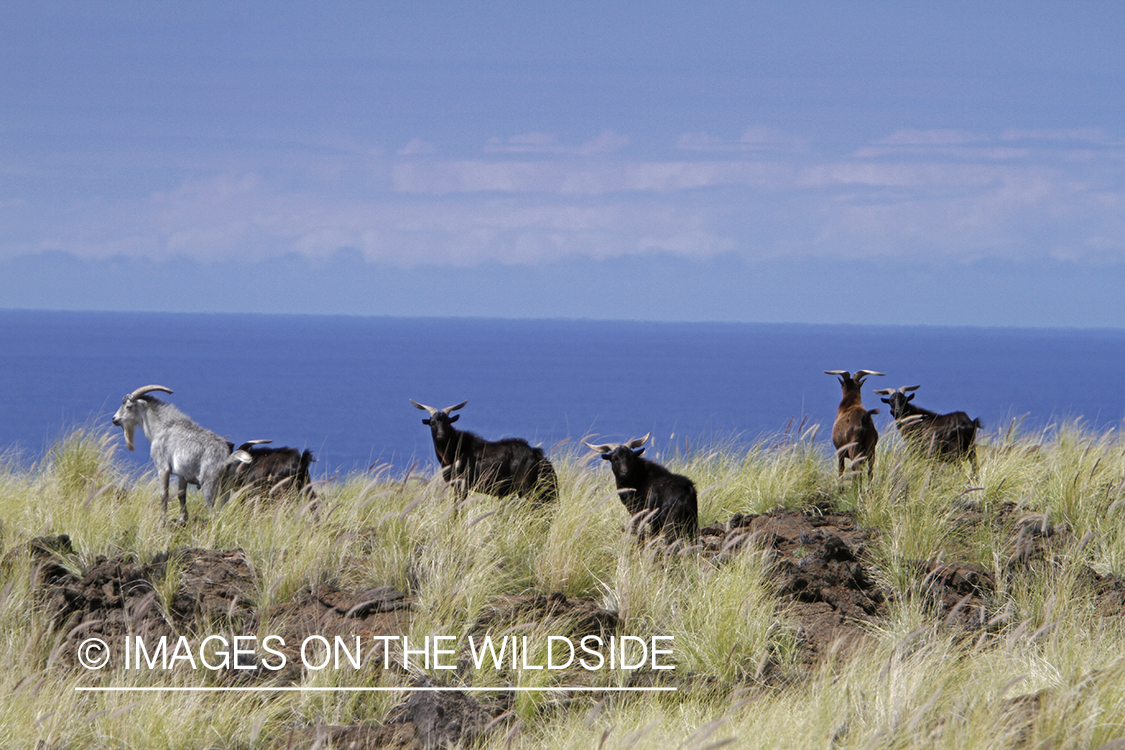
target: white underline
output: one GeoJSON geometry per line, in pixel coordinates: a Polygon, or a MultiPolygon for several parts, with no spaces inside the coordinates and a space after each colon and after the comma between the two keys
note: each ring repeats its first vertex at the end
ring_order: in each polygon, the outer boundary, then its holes
{"type": "Polygon", "coordinates": [[[77,686],[74,691],[85,692],[427,692],[538,692],[557,691],[580,692],[675,692],[679,688],[673,687],[513,687],[298,687],[293,686],[275,687],[250,686],[246,687],[218,687],[196,686],[174,687],[97,687],[77,686]]]}

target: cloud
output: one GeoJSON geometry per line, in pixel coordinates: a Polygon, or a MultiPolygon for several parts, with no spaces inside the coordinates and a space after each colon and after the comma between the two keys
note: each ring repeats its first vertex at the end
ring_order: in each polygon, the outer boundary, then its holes
{"type": "Polygon", "coordinates": [[[932,129],[926,130],[905,129],[897,131],[882,139],[877,140],[876,143],[884,145],[903,146],[941,146],[960,145],[988,140],[987,138],[968,131],[958,130],[932,129]]]}
{"type": "Polygon", "coordinates": [[[401,156],[407,156],[427,154],[433,154],[437,150],[434,144],[428,142],[416,137],[412,139],[396,153],[401,156]]]}
{"type": "Polygon", "coordinates": [[[782,184],[793,184],[794,171],[787,165],[754,161],[666,161],[595,163],[591,164],[554,161],[501,162],[473,160],[398,164],[392,170],[395,190],[405,193],[444,195],[452,193],[550,193],[568,195],[598,195],[627,192],[672,192],[720,186],[776,187],[782,184]]]}
{"type": "Polygon", "coordinates": [[[1106,132],[1103,128],[1080,128],[1076,129],[1009,129],[1001,132],[1000,139],[1006,141],[1018,140],[1025,141],[1059,141],[1080,142],[1092,144],[1106,144],[1111,141],[1106,132]]]}
{"type": "Polygon", "coordinates": [[[730,240],[706,229],[705,208],[681,207],[667,201],[579,201],[491,195],[445,198],[428,195],[373,199],[329,197],[311,192],[282,191],[258,174],[221,174],[209,179],[188,181],[174,190],[156,192],[142,200],[92,205],[74,214],[70,225],[56,227],[35,250],[61,250],[86,259],[179,257],[205,261],[229,259],[257,262],[290,253],[325,263],[342,248],[355,249],[367,261],[403,267],[430,265],[466,266],[491,261],[513,264],[536,264],[570,256],[608,258],[659,251],[699,258],[730,250],[730,240]]]}
{"type": "Polygon", "coordinates": [[[680,136],[675,147],[682,150],[708,152],[759,152],[766,151],[789,152],[801,152],[808,149],[808,140],[765,126],[756,126],[747,129],[733,142],[705,133],[687,133],[680,136]]]}
{"type": "Polygon", "coordinates": [[[1000,169],[986,165],[929,163],[883,163],[859,159],[854,161],[826,163],[814,165],[801,170],[799,180],[802,185],[815,188],[857,186],[905,188],[915,190],[961,188],[979,188],[996,182],[1005,173],[1000,169]]]}
{"type": "Polygon", "coordinates": [[[1006,129],[996,137],[956,130],[908,130],[900,131],[856,149],[850,156],[859,159],[878,159],[890,157],[922,156],[934,159],[955,159],[960,161],[1047,160],[1084,161],[1097,156],[1114,159],[1125,159],[1125,153],[1121,149],[1125,141],[1114,140],[1101,128],[1079,128],[1075,129],[1006,129]]]}
{"type": "Polygon", "coordinates": [[[700,159],[684,158],[683,140],[671,159],[630,158],[621,151],[629,140],[609,130],[582,144],[567,146],[550,133],[526,134],[503,142],[504,150],[470,159],[440,158],[427,142],[412,138],[396,157],[360,160],[341,157],[295,159],[289,172],[276,167],[214,171],[141,196],[78,198],[62,210],[43,211],[32,199],[17,195],[0,204],[8,229],[0,256],[60,249],[82,258],[168,258],[265,260],[295,254],[319,263],[350,247],[365,260],[403,268],[431,265],[467,266],[488,262],[534,265],[574,256],[600,259],[661,253],[696,259],[730,253],[751,261],[782,258],[898,258],[914,256],[952,260],[1054,258],[1078,263],[1111,262],[1125,257],[1125,177],[1119,151],[1076,138],[991,140],[963,131],[898,131],[842,156],[799,150],[762,152],[753,144],[786,142],[786,135],[754,128],[725,143],[701,134],[693,137],[700,159]],[[1012,153],[999,159],[991,150],[1007,148],[1012,153]],[[1100,158],[1079,158],[1093,148],[1100,158]]]}
{"type": "Polygon", "coordinates": [[[531,133],[514,136],[504,139],[493,137],[488,140],[483,149],[484,153],[519,154],[568,154],[584,156],[591,156],[616,152],[628,145],[629,138],[606,129],[595,137],[577,146],[567,146],[559,142],[555,135],[547,133],[531,133]]]}
{"type": "Polygon", "coordinates": [[[995,146],[967,147],[961,146],[904,145],[900,146],[870,146],[859,148],[850,155],[857,159],[879,159],[887,157],[922,156],[932,158],[948,158],[960,161],[971,161],[982,160],[995,161],[1012,160],[1026,158],[1035,152],[1027,148],[1019,148],[995,146]]]}

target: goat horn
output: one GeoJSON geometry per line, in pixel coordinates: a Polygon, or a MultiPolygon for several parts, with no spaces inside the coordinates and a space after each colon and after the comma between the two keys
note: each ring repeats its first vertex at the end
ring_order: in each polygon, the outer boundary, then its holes
{"type": "Polygon", "coordinates": [[[870,375],[880,376],[884,376],[885,374],[880,372],[867,370],[860,370],[855,373],[854,378],[859,379],[857,378],[866,377],[870,375]]]}
{"type": "Polygon", "coordinates": [[[888,388],[886,389],[882,389],[874,390],[873,392],[878,395],[885,396],[889,396],[897,392],[893,389],[888,388]]]}
{"type": "Polygon", "coordinates": [[[903,387],[898,390],[903,393],[918,390],[920,387],[920,385],[915,385],[913,386],[903,387]]]}
{"type": "Polygon", "coordinates": [[[843,370],[824,370],[825,374],[843,375],[847,377],[851,377],[849,371],[843,370]]]}
{"type": "Polygon", "coordinates": [[[623,446],[631,449],[635,449],[642,446],[649,438],[652,433],[647,433],[643,438],[635,438],[625,443],[619,443],[596,445],[586,442],[585,443],[592,451],[600,453],[607,453],[611,452],[617,448],[623,446]]]}
{"type": "Polygon", "coordinates": [[[625,445],[631,449],[639,448],[648,440],[652,433],[646,433],[645,437],[639,438],[635,438],[631,440],[627,443],[625,445]]]}
{"type": "Polygon", "coordinates": [[[129,400],[134,400],[142,395],[152,391],[159,391],[171,394],[173,391],[165,386],[159,385],[147,385],[133,391],[127,398],[129,400]]]}
{"type": "Polygon", "coordinates": [[[467,399],[459,404],[452,406],[447,407],[442,410],[447,416],[452,412],[458,410],[462,408],[467,404],[467,399]]]}
{"type": "Polygon", "coordinates": [[[410,398],[411,405],[412,403],[416,408],[420,410],[424,410],[428,411],[431,417],[436,416],[439,412],[439,410],[433,407],[428,406],[417,402],[410,398]]]}

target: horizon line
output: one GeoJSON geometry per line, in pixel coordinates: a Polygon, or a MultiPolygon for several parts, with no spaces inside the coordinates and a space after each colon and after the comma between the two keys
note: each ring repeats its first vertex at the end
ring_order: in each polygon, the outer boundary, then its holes
{"type": "Polygon", "coordinates": [[[17,307],[0,306],[0,313],[95,314],[126,315],[215,316],[232,316],[376,319],[398,321],[435,321],[591,323],[686,326],[703,325],[888,329],[926,328],[931,329],[955,329],[985,331],[1047,331],[1060,333],[1070,331],[1097,332],[1125,332],[1125,325],[1030,325],[922,322],[882,323],[835,321],[829,322],[714,319],[666,319],[621,317],[555,316],[453,315],[401,315],[378,313],[247,311],[229,310],[202,311],[196,310],[178,310],[17,307]]]}

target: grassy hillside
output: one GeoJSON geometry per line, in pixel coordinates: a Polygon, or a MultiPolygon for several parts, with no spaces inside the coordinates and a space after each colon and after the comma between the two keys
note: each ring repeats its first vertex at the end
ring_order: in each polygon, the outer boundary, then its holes
{"type": "Polygon", "coordinates": [[[563,447],[552,452],[562,487],[558,506],[539,510],[475,494],[458,514],[432,468],[404,479],[387,469],[324,483],[316,517],[302,500],[242,497],[209,514],[193,490],[187,527],[161,524],[154,476],[128,476],[116,457],[121,435],[73,432],[30,469],[12,457],[0,462],[0,696],[0,746],[53,748],[422,746],[423,726],[399,721],[412,695],[393,691],[81,692],[76,687],[397,687],[427,684],[500,690],[466,693],[464,739],[495,748],[841,747],[1098,747],[1125,735],[1125,579],[1125,445],[1118,437],[1069,426],[1025,436],[1013,429],[985,436],[976,477],[966,465],[937,465],[904,453],[895,435],[883,435],[873,483],[837,480],[832,459],[808,434],[765,441],[748,452],[720,445],[688,452],[657,444],[656,455],[699,487],[702,543],[690,549],[645,545],[622,531],[627,519],[604,463],[563,447]],[[197,647],[207,635],[285,636],[287,668],[225,669],[129,669],[120,661],[123,638],[163,634],[197,647]],[[670,637],[674,670],[602,668],[537,669],[549,636],[594,636],[670,637]],[[314,633],[368,645],[361,667],[310,669],[299,666],[294,644],[314,633]],[[468,638],[526,636],[530,651],[520,665],[473,664],[468,638]],[[452,669],[427,668],[382,636],[405,635],[412,644],[447,635],[452,669]],[[76,647],[89,633],[105,636],[115,657],[100,671],[78,665],[76,647]],[[668,692],[505,691],[510,687],[674,687],[668,692]],[[815,570],[835,570],[833,583],[806,585],[815,570]]]}

